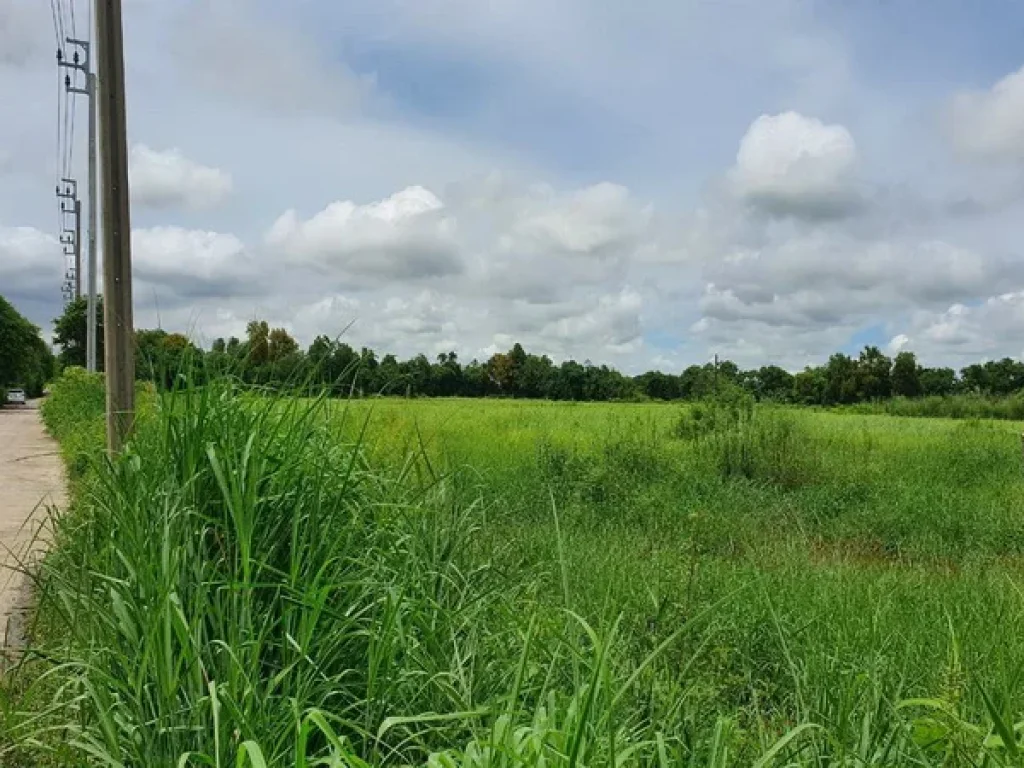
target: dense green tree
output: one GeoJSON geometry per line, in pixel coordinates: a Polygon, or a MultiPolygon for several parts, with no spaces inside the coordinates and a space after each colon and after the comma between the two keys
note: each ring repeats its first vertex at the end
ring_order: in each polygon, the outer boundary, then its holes
{"type": "Polygon", "coordinates": [[[681,398],[679,377],[657,371],[649,371],[636,377],[636,382],[641,392],[652,399],[667,400],[673,400],[681,398]]]}
{"type": "Polygon", "coordinates": [[[52,377],[54,369],[53,355],[40,334],[39,329],[19,313],[7,300],[0,296],[0,394],[12,386],[22,386],[32,398],[41,395],[44,385],[52,377]]]}
{"type": "Polygon", "coordinates": [[[830,357],[825,367],[825,379],[824,402],[828,404],[847,404],[856,402],[861,391],[858,380],[858,370],[856,362],[846,355],[841,353],[836,353],[830,357]]]}
{"type": "Polygon", "coordinates": [[[829,383],[827,370],[823,367],[806,367],[803,371],[794,375],[793,397],[796,402],[807,405],[821,405],[826,403],[829,383]]]}
{"type": "Polygon", "coordinates": [[[921,394],[922,389],[920,379],[921,371],[914,353],[907,351],[901,351],[896,355],[892,367],[891,378],[893,394],[905,397],[915,397],[921,394]]]}
{"type": "Polygon", "coordinates": [[[948,368],[922,368],[919,376],[922,394],[926,396],[947,396],[955,393],[958,386],[955,370],[948,368]]]}
{"type": "Polygon", "coordinates": [[[146,330],[142,329],[135,332],[135,360],[136,378],[152,381],[159,387],[166,389],[171,388],[177,379],[188,376],[200,381],[206,372],[202,351],[196,347],[181,333],[169,333],[162,329],[146,330]]]}
{"type": "Polygon", "coordinates": [[[266,321],[252,320],[247,325],[247,338],[249,362],[255,366],[264,366],[270,359],[270,328],[266,321]]]}
{"type": "Polygon", "coordinates": [[[297,352],[299,348],[298,344],[284,328],[273,328],[268,335],[267,351],[268,361],[273,362],[279,361],[284,358],[297,352]]]}
{"type": "Polygon", "coordinates": [[[795,377],[784,369],[777,366],[764,366],[757,370],[742,372],[740,379],[742,386],[759,400],[769,400],[783,402],[792,398],[793,394],[795,377]]]}
{"type": "MultiPolygon", "coordinates": [[[[76,366],[85,367],[87,362],[87,301],[84,297],[72,301],[66,306],[62,315],[54,320],[54,333],[53,342],[60,350],[57,360],[59,367],[76,366]]],[[[103,301],[102,296],[97,296],[97,369],[102,371],[104,366],[104,350],[103,301]]]]}
{"type": "Polygon", "coordinates": [[[878,347],[869,345],[865,347],[860,354],[857,364],[857,397],[861,400],[873,400],[887,398],[892,395],[891,372],[892,362],[889,357],[885,356],[878,347]]]}

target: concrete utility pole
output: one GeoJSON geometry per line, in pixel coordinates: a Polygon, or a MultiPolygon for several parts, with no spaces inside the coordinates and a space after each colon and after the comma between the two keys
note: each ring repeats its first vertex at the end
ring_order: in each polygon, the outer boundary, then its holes
{"type": "Polygon", "coordinates": [[[130,238],[131,234],[128,179],[123,40],[121,0],[95,0],[98,52],[98,76],[103,85],[98,111],[101,140],[100,147],[104,181],[103,194],[105,365],[107,388],[107,427],[108,449],[111,454],[119,452],[132,429],[134,418],[134,340],[130,238]]]}
{"type": "Polygon", "coordinates": [[[66,278],[69,288],[67,292],[75,301],[81,296],[81,259],[80,240],[81,218],[81,204],[77,196],[77,182],[72,179],[62,178],[63,190],[59,185],[56,190],[57,197],[61,198],[62,230],[60,237],[60,241],[64,247],[64,254],[73,256],[73,268],[66,278]],[[74,216],[74,228],[68,228],[64,223],[64,218],[67,214],[74,216]]]}
{"type": "Polygon", "coordinates": [[[89,125],[88,138],[88,259],[87,282],[87,335],[86,354],[87,370],[94,373],[97,369],[96,361],[97,351],[97,280],[98,259],[97,250],[97,136],[96,102],[97,78],[91,69],[90,42],[67,37],[67,42],[81,49],[82,55],[75,51],[70,62],[64,61],[62,53],[58,50],[58,65],[73,71],[81,71],[85,76],[85,88],[79,87],[73,83],[70,71],[65,78],[65,87],[69,92],[87,96],[89,105],[88,114],[89,125]]]}

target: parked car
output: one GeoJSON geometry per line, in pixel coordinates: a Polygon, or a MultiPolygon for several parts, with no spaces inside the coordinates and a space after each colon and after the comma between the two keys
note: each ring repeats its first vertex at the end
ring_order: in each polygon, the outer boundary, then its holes
{"type": "Polygon", "coordinates": [[[7,391],[7,403],[12,404],[20,404],[22,405],[26,403],[26,392],[22,389],[11,389],[7,391]]]}

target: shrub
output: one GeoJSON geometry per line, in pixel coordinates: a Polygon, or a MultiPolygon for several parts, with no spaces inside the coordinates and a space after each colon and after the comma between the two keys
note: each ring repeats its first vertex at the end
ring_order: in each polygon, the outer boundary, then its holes
{"type": "Polygon", "coordinates": [[[761,481],[787,489],[800,487],[814,482],[819,468],[816,454],[809,434],[802,429],[792,414],[771,408],[759,409],[749,417],[741,419],[731,428],[715,432],[700,444],[699,452],[715,466],[722,477],[761,481]]]}
{"type": "Polygon", "coordinates": [[[696,440],[714,433],[730,431],[752,418],[755,406],[753,397],[738,390],[733,390],[727,394],[699,402],[683,410],[675,423],[672,432],[674,437],[686,440],[696,440]]]}

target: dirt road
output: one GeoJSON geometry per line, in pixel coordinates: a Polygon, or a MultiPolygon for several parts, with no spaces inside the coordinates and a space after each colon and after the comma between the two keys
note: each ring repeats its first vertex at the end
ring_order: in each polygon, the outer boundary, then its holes
{"type": "Polygon", "coordinates": [[[56,443],[45,432],[34,403],[22,407],[8,406],[0,409],[0,634],[0,648],[18,647],[21,635],[21,619],[30,597],[27,580],[16,569],[19,563],[30,563],[38,557],[44,546],[38,530],[48,514],[48,507],[64,504],[64,477],[56,443]]]}

